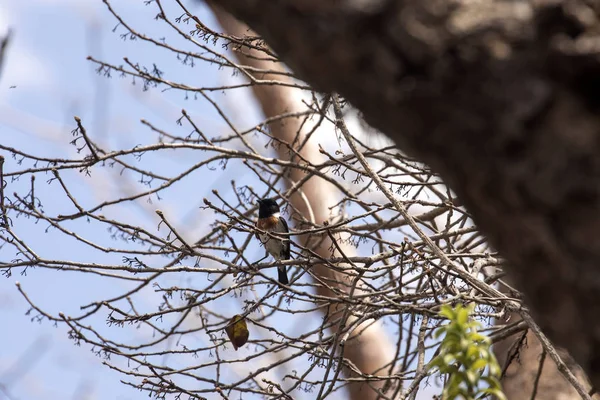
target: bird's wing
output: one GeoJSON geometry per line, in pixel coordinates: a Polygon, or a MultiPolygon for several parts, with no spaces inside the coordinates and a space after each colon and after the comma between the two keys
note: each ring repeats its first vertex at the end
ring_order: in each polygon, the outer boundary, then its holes
{"type": "Polygon", "coordinates": [[[279,218],[284,228],[284,232],[282,233],[289,233],[289,228],[287,222],[284,218],[280,216],[279,218]]]}
{"type": "MultiPolygon", "coordinates": [[[[255,236],[257,240],[258,239],[262,243],[261,237],[260,239],[260,234],[257,232],[255,232],[255,236]]],[[[260,229],[258,219],[255,225],[258,229],[260,229]]]]}
{"type": "MultiPolygon", "coordinates": [[[[288,236],[283,242],[285,246],[285,259],[289,259],[291,258],[290,251],[290,239],[288,236]]],[[[279,218],[282,225],[284,229],[284,233],[289,233],[289,228],[287,222],[284,218],[280,216],[279,218]]]]}

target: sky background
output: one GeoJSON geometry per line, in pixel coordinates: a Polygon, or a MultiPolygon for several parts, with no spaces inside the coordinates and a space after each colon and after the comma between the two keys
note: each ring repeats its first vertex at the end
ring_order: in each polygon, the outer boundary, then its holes
{"type": "MultiPolygon", "coordinates": [[[[37,155],[71,158],[79,157],[74,147],[69,144],[75,124],[72,116],[79,116],[93,140],[107,148],[128,148],[156,140],[140,122],[140,118],[172,130],[184,107],[206,131],[219,135],[226,128],[217,113],[204,102],[184,96],[181,92],[156,90],[144,91],[139,81],[134,86],[129,78],[99,76],[88,56],[119,65],[125,56],[134,62],[149,63],[156,61],[168,77],[196,86],[230,83],[235,79],[207,64],[198,64],[193,68],[183,65],[172,54],[137,40],[120,37],[125,31],[108,11],[102,0],[0,0],[0,34],[12,29],[12,36],[0,77],[0,142],[37,155]]],[[[8,399],[143,399],[148,395],[120,383],[122,375],[107,368],[85,346],[77,347],[68,339],[64,325],[54,326],[46,321],[39,323],[26,313],[29,308],[15,287],[17,280],[32,298],[51,312],[79,313],[79,305],[123,291],[125,286],[83,274],[59,273],[38,269],[0,279],[0,317],[3,327],[0,331],[0,399],[8,399]]],[[[201,176],[202,186],[181,184],[152,203],[140,201],[112,211],[115,218],[132,221],[155,233],[158,222],[154,210],[159,207],[184,234],[192,238],[206,228],[190,221],[203,221],[202,198],[209,196],[211,188],[226,192],[234,172],[201,176]]],[[[21,218],[15,230],[29,240],[38,254],[49,257],[90,261],[87,249],[77,243],[58,241],[34,223],[21,218]]],[[[173,31],[154,19],[157,8],[145,5],[143,0],[113,0],[113,7],[140,32],[155,37],[168,36],[170,42],[176,45],[183,42],[173,31]]],[[[129,189],[117,185],[109,173],[98,173],[89,178],[74,173],[66,176],[75,197],[87,207],[112,197],[115,192],[129,189]]],[[[247,90],[236,90],[234,95],[215,93],[213,97],[233,115],[236,123],[248,127],[260,121],[261,115],[247,90]]],[[[145,162],[155,162],[165,174],[172,175],[193,158],[195,153],[180,151],[177,158],[150,154],[145,162]]],[[[63,198],[50,196],[52,186],[37,184],[38,196],[45,198],[44,207],[49,214],[74,212],[72,205],[63,198]]],[[[98,235],[93,227],[74,222],[72,227],[100,243],[109,244],[105,235],[98,235]]],[[[213,17],[203,6],[187,2],[190,8],[203,22],[214,25],[213,17]]],[[[11,181],[6,191],[27,193],[28,182],[11,181]]],[[[15,159],[6,159],[5,171],[19,169],[15,159]]],[[[155,295],[149,291],[146,298],[149,311],[155,307],[155,295]]],[[[13,253],[0,248],[0,260],[7,260],[13,253]]],[[[133,333],[132,342],[148,333],[143,332],[133,333]]],[[[95,262],[118,262],[108,256],[95,262]]],[[[296,321],[296,325],[311,324],[305,321],[296,321]]],[[[337,142],[333,135],[329,139],[332,145],[337,142]]],[[[173,8],[167,8],[167,12],[179,13],[173,8]]]]}

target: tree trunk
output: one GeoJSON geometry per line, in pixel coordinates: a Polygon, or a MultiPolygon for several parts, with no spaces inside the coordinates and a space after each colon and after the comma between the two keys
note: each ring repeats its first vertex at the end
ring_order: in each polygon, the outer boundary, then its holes
{"type": "MultiPolygon", "coordinates": [[[[494,344],[493,348],[500,365],[503,369],[502,385],[503,391],[509,400],[528,400],[532,399],[555,400],[567,400],[580,398],[574,387],[570,384],[551,359],[544,351],[539,341],[531,331],[525,331],[513,335],[501,341],[494,344]]],[[[557,351],[581,384],[589,391],[590,386],[582,369],[572,361],[570,357],[565,351],[557,349],[557,351]]],[[[510,318],[511,322],[519,319],[518,315],[513,313],[510,318]]]]}

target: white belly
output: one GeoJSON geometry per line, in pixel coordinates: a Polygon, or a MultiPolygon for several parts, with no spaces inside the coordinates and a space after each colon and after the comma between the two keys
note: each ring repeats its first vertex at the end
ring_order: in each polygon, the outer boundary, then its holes
{"type": "Polygon", "coordinates": [[[275,259],[279,260],[285,257],[284,247],[281,240],[276,239],[267,235],[259,234],[260,240],[264,245],[269,254],[275,258],[275,259]]]}

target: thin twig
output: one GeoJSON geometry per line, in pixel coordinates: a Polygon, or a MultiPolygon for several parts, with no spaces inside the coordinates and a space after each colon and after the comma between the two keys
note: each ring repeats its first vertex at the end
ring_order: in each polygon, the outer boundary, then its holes
{"type": "Polygon", "coordinates": [[[87,134],[87,132],[83,125],[81,120],[78,116],[74,116],[74,119],[76,122],[79,130],[86,143],[86,144],[90,151],[95,161],[99,161],[100,159],[92,143],[87,134]]]}
{"type": "Polygon", "coordinates": [[[4,190],[6,183],[4,179],[4,164],[5,160],[4,156],[0,155],[0,211],[2,215],[2,227],[8,227],[8,220],[7,213],[5,205],[5,201],[4,190]]]}

